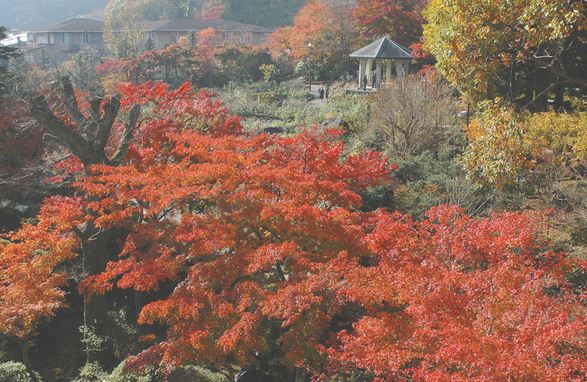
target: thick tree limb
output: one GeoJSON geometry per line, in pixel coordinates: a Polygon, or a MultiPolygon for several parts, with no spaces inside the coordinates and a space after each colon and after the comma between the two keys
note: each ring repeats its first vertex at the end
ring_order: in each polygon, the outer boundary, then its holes
{"type": "Polygon", "coordinates": [[[104,113],[98,124],[98,129],[96,135],[96,139],[94,143],[96,149],[103,150],[111,133],[112,127],[117,116],[120,108],[120,95],[114,95],[103,107],[104,113]]]}
{"type": "Polygon", "coordinates": [[[137,127],[140,114],[140,107],[136,104],[129,113],[129,120],[127,124],[117,151],[110,161],[105,154],[105,148],[112,131],[113,124],[118,116],[121,105],[121,95],[115,95],[102,105],[103,98],[94,98],[90,100],[89,114],[87,118],[80,110],[75,94],[74,88],[68,77],[61,77],[60,98],[77,126],[67,126],[55,115],[49,106],[47,99],[43,96],[36,97],[32,101],[31,111],[34,118],[62,145],[68,148],[72,153],[78,157],[85,166],[102,163],[119,164],[125,156],[132,138],[132,133],[137,127]]]}
{"type": "Polygon", "coordinates": [[[129,118],[128,122],[125,126],[124,132],[117,149],[110,161],[114,164],[120,164],[124,158],[132,141],[132,134],[134,130],[138,127],[139,123],[139,119],[141,110],[140,105],[134,105],[129,114],[129,118]]]}
{"type": "Polygon", "coordinates": [[[81,127],[85,122],[85,118],[79,107],[73,86],[68,77],[65,76],[61,78],[62,91],[61,94],[61,99],[70,114],[73,118],[81,127]]]}
{"type": "Polygon", "coordinates": [[[61,144],[65,146],[82,161],[85,165],[103,162],[104,158],[102,153],[95,152],[89,142],[76,131],[70,127],[63,124],[54,114],[50,108],[44,96],[34,97],[32,103],[31,112],[34,118],[53,135],[58,139],[61,144]]]}
{"type": "MultiPolygon", "coordinates": [[[[99,97],[95,97],[90,100],[90,115],[92,126],[93,124],[95,128],[98,124],[100,119],[100,107],[103,100],[103,98],[99,97]]],[[[91,133],[94,134],[96,130],[92,130],[91,133]]]]}

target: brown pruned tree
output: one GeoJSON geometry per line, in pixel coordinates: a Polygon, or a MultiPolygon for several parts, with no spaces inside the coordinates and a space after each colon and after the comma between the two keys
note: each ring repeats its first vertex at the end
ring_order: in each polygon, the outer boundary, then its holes
{"type": "Polygon", "coordinates": [[[367,127],[360,134],[369,145],[376,145],[393,158],[399,160],[406,159],[427,150],[434,151],[445,136],[446,131],[457,123],[457,101],[452,95],[452,91],[448,86],[433,78],[423,78],[419,76],[411,76],[392,82],[377,93],[372,104],[370,122],[367,127]]]}

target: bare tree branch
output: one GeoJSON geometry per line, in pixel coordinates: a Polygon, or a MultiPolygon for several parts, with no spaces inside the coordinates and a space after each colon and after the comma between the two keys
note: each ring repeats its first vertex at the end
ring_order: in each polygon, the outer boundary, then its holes
{"type": "Polygon", "coordinates": [[[65,76],[61,78],[61,83],[62,89],[61,94],[61,99],[70,114],[76,122],[80,125],[84,124],[85,120],[84,116],[80,110],[79,107],[73,86],[68,77],[65,76]]]}
{"type": "Polygon", "coordinates": [[[60,143],[68,148],[73,153],[85,164],[91,164],[101,162],[103,158],[96,154],[88,141],[72,128],[63,124],[54,114],[50,108],[44,96],[34,97],[32,103],[31,112],[34,118],[53,135],[58,139],[60,143]]]}
{"type": "Polygon", "coordinates": [[[135,129],[139,126],[139,119],[141,110],[140,105],[134,105],[129,114],[129,119],[124,131],[118,147],[115,153],[111,159],[111,162],[115,164],[120,164],[126,155],[128,151],[129,146],[132,140],[132,134],[135,129]]]}
{"type": "Polygon", "coordinates": [[[111,130],[120,108],[120,95],[114,95],[103,107],[104,113],[98,124],[98,128],[96,136],[95,145],[96,149],[103,150],[106,145],[108,138],[110,135],[111,130]]]}
{"type": "Polygon", "coordinates": [[[113,96],[102,106],[102,98],[94,98],[90,100],[89,117],[84,116],[79,107],[73,86],[68,77],[61,77],[60,98],[77,126],[69,126],[64,124],[56,115],[50,107],[47,100],[44,96],[35,97],[31,103],[31,111],[33,116],[59,143],[67,148],[83,162],[84,166],[101,163],[108,163],[119,164],[125,156],[132,137],[132,132],[137,127],[140,114],[140,107],[134,105],[129,114],[129,120],[118,148],[113,158],[109,161],[105,153],[105,147],[111,134],[113,125],[119,113],[121,105],[121,98],[119,94],[113,96]],[[101,105],[103,110],[102,114],[100,110],[101,105]]]}

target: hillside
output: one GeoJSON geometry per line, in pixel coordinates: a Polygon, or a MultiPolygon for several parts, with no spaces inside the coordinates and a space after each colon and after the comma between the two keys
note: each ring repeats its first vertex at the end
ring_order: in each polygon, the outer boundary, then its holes
{"type": "Polygon", "coordinates": [[[224,17],[225,19],[269,27],[283,26],[292,22],[293,18],[302,5],[306,3],[306,0],[225,0],[225,12],[224,17]]]}
{"type": "Polygon", "coordinates": [[[24,1],[20,0],[0,0],[0,25],[21,30],[41,28],[47,25],[61,21],[69,17],[80,15],[99,15],[104,8],[108,1],[106,0],[28,0],[24,1]]]}
{"type": "MultiPolygon", "coordinates": [[[[4,11],[0,13],[0,24],[9,28],[23,30],[40,28],[63,20],[69,17],[84,15],[100,16],[109,0],[0,0],[0,9],[4,11]]],[[[269,27],[281,26],[290,23],[296,13],[307,0],[223,0],[225,8],[224,19],[269,27]]]]}
{"type": "MultiPolygon", "coordinates": [[[[268,27],[278,27],[292,23],[294,17],[302,6],[308,1],[306,0],[224,0],[225,8],[224,19],[268,27]]],[[[327,0],[326,3],[332,4],[336,7],[355,6],[356,0],[327,0]]]]}

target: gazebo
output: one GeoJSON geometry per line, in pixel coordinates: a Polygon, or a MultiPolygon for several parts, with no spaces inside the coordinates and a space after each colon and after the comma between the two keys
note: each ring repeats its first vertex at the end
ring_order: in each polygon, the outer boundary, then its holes
{"type": "Polygon", "coordinates": [[[359,61],[359,89],[364,91],[368,89],[374,90],[392,79],[394,65],[396,74],[398,78],[405,76],[409,70],[409,64],[412,59],[412,56],[409,50],[398,43],[386,37],[383,37],[360,49],[350,54],[350,57],[359,61]],[[367,83],[363,82],[366,75],[367,83]]]}

